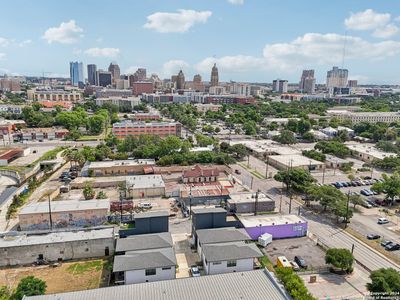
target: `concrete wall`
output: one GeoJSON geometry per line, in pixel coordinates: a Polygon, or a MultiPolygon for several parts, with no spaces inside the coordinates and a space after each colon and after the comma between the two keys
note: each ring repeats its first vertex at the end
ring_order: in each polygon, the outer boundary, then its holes
{"type": "MultiPolygon", "coordinates": [[[[234,267],[227,267],[227,261],[215,262],[208,262],[207,265],[204,264],[206,274],[209,275],[238,272],[249,271],[253,270],[254,266],[254,261],[253,257],[248,259],[244,259],[236,260],[236,266],[234,267]]],[[[203,258],[203,263],[205,262],[203,258]]]]}
{"type": "Polygon", "coordinates": [[[0,248],[0,266],[28,265],[36,262],[40,254],[42,254],[44,260],[52,262],[58,261],[59,259],[66,260],[89,258],[104,257],[106,253],[106,246],[109,250],[109,255],[113,255],[114,251],[114,237],[109,237],[111,238],[100,239],[59,243],[47,243],[38,245],[20,246],[0,248]]]}
{"type": "Polygon", "coordinates": [[[130,284],[139,283],[150,282],[175,279],[176,277],[176,271],[175,266],[172,266],[168,269],[156,268],[156,274],[154,275],[147,276],[145,275],[145,271],[144,269],[140,270],[136,270],[128,271],[125,272],[125,284],[130,284]]]}
{"type": "Polygon", "coordinates": [[[165,187],[155,187],[153,188],[139,188],[131,189],[129,193],[129,196],[133,198],[137,198],[156,197],[160,197],[165,196],[165,187]]]}
{"type": "Polygon", "coordinates": [[[305,222],[303,223],[287,224],[256,227],[251,227],[245,228],[246,232],[251,236],[252,240],[257,240],[259,236],[265,233],[268,233],[272,235],[273,239],[285,238],[306,236],[307,232],[307,223],[305,222]]]}
{"type": "MultiPolygon", "coordinates": [[[[107,221],[108,209],[98,209],[94,210],[86,210],[70,212],[54,212],[51,214],[53,223],[53,228],[80,227],[96,226],[104,224],[107,221]]],[[[22,230],[44,230],[50,228],[49,215],[48,213],[43,214],[41,213],[33,213],[31,214],[27,214],[19,215],[19,223],[22,230]]]]}

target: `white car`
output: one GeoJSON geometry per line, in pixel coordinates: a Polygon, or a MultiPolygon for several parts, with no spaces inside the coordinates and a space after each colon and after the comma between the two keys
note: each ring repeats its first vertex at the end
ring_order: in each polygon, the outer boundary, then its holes
{"type": "Polygon", "coordinates": [[[389,220],[385,218],[381,217],[383,218],[379,218],[378,220],[378,224],[385,224],[389,223],[389,220]]]}
{"type": "Polygon", "coordinates": [[[293,270],[295,271],[299,271],[300,269],[299,265],[295,262],[294,261],[290,261],[290,263],[292,267],[293,270]]]}
{"type": "Polygon", "coordinates": [[[190,272],[192,276],[193,277],[200,277],[200,272],[198,267],[197,266],[193,266],[190,268],[190,272]]]}
{"type": "Polygon", "coordinates": [[[140,208],[152,208],[152,204],[150,203],[139,203],[138,206],[140,208]]]}

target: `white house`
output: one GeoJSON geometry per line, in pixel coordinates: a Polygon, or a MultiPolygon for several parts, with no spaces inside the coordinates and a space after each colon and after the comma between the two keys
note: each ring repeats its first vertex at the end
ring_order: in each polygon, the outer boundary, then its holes
{"type": "Polygon", "coordinates": [[[226,273],[250,271],[254,269],[254,262],[256,258],[264,256],[254,243],[246,243],[242,241],[240,242],[236,242],[212,244],[203,245],[202,250],[202,259],[205,272],[208,275],[226,273]]]}

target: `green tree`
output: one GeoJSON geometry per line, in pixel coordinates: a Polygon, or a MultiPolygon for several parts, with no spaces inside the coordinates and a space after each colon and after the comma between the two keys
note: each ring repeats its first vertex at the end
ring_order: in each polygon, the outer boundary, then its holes
{"type": "Polygon", "coordinates": [[[325,262],[337,268],[340,268],[342,271],[351,272],[353,267],[354,257],[352,253],[347,249],[332,248],[327,250],[325,258],[325,262]]]}
{"type": "Polygon", "coordinates": [[[242,144],[236,144],[232,146],[230,146],[229,151],[234,154],[236,158],[241,159],[247,155],[247,151],[246,147],[242,144]]]}
{"type": "Polygon", "coordinates": [[[29,277],[22,278],[19,283],[12,297],[12,299],[19,300],[23,300],[21,299],[25,296],[30,296],[41,295],[45,294],[47,286],[45,281],[42,280],[34,277],[35,276],[27,276],[29,277]]]}
{"type": "Polygon", "coordinates": [[[382,268],[371,272],[370,275],[371,282],[367,284],[367,288],[370,292],[379,293],[400,293],[400,273],[392,268],[382,268]]]}
{"type": "Polygon", "coordinates": [[[334,213],[337,218],[337,222],[339,223],[341,217],[342,218],[344,222],[349,223],[349,220],[352,218],[353,214],[353,210],[349,207],[347,205],[347,200],[341,199],[334,203],[332,209],[334,213]]]}
{"type": "Polygon", "coordinates": [[[276,272],[277,276],[294,300],[315,300],[315,299],[308,291],[304,284],[304,281],[290,268],[276,268],[276,272]]]}
{"type": "Polygon", "coordinates": [[[86,184],[85,182],[85,186],[83,190],[83,193],[85,200],[89,200],[94,198],[95,196],[95,192],[93,188],[91,183],[87,182],[86,184]]]}
{"type": "Polygon", "coordinates": [[[306,170],[298,168],[294,168],[294,169],[279,171],[274,177],[275,180],[285,183],[286,187],[288,187],[288,185],[296,191],[300,192],[304,192],[308,186],[310,186],[315,180],[306,170]]]}
{"type": "Polygon", "coordinates": [[[93,134],[97,135],[101,133],[104,129],[106,121],[106,120],[103,115],[97,114],[89,118],[88,123],[90,133],[93,134]]]}
{"type": "Polygon", "coordinates": [[[350,196],[350,201],[353,205],[354,210],[355,209],[357,205],[361,205],[365,202],[364,201],[360,195],[359,195],[354,194],[350,196]]]}
{"type": "Polygon", "coordinates": [[[400,196],[400,177],[399,173],[395,172],[394,174],[390,176],[384,173],[382,174],[383,182],[378,182],[374,183],[371,189],[371,190],[379,192],[385,192],[385,200],[392,206],[394,202],[396,197],[400,196]]]}
{"type": "Polygon", "coordinates": [[[312,185],[308,187],[307,192],[307,199],[310,201],[320,202],[318,203],[323,207],[324,211],[326,211],[328,207],[332,209],[335,208],[335,204],[339,201],[345,201],[346,199],[344,194],[339,190],[334,187],[329,185],[327,186],[322,186],[312,185]]]}
{"type": "Polygon", "coordinates": [[[105,192],[103,191],[101,191],[97,194],[96,199],[107,199],[107,196],[105,192]]]}
{"type": "Polygon", "coordinates": [[[273,139],[278,142],[282,144],[293,144],[297,143],[297,141],[293,133],[293,132],[287,130],[283,130],[280,134],[280,135],[274,137],[273,139]]]}
{"type": "Polygon", "coordinates": [[[316,160],[323,162],[326,160],[326,155],[318,151],[314,150],[305,150],[301,153],[305,156],[313,159],[316,160]]]}
{"type": "Polygon", "coordinates": [[[0,300],[10,300],[11,298],[12,293],[11,293],[10,289],[6,286],[0,286],[0,300]]]}
{"type": "Polygon", "coordinates": [[[301,135],[305,134],[307,132],[311,129],[311,124],[309,120],[301,119],[299,120],[297,127],[298,127],[297,132],[301,135]]]}
{"type": "Polygon", "coordinates": [[[349,155],[351,153],[350,152],[349,148],[340,142],[338,141],[320,141],[315,145],[315,149],[319,150],[323,153],[326,154],[330,154],[343,158],[349,155]]]}

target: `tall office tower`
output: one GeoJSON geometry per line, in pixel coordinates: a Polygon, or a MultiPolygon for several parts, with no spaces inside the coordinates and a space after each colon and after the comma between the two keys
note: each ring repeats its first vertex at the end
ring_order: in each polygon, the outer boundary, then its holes
{"type": "Polygon", "coordinates": [[[182,70],[180,70],[177,76],[177,83],[176,87],[179,91],[179,89],[184,89],[185,87],[185,78],[184,74],[182,70]]]}
{"type": "Polygon", "coordinates": [[[120,79],[120,68],[118,64],[114,62],[111,62],[108,68],[108,70],[112,75],[112,83],[115,83],[115,80],[120,79]]]}
{"type": "Polygon", "coordinates": [[[110,72],[104,71],[100,69],[100,70],[97,71],[97,85],[100,86],[106,87],[112,84],[112,73],[110,72]]]}
{"type": "Polygon", "coordinates": [[[81,62],[70,62],[70,74],[71,82],[73,86],[78,86],[80,82],[83,86],[84,81],[83,72],[83,63],[81,62]]]}
{"type": "Polygon", "coordinates": [[[307,93],[313,94],[315,91],[315,85],[314,70],[303,70],[301,78],[299,85],[299,88],[302,92],[307,93]]]}
{"type": "Polygon", "coordinates": [[[200,74],[195,74],[193,78],[193,84],[192,86],[194,90],[201,92],[205,91],[205,86],[202,81],[202,78],[200,74]]]}
{"type": "Polygon", "coordinates": [[[147,79],[147,72],[145,68],[138,68],[136,72],[134,73],[135,81],[143,81],[147,79]]]}
{"type": "Polygon", "coordinates": [[[331,70],[327,72],[327,75],[326,86],[328,89],[337,87],[339,88],[343,88],[347,86],[348,80],[348,70],[346,69],[338,69],[340,68],[334,66],[331,70]]]}
{"type": "Polygon", "coordinates": [[[348,80],[348,86],[349,88],[353,88],[358,86],[358,81],[356,80],[348,80]]]}
{"type": "Polygon", "coordinates": [[[216,64],[214,64],[214,66],[212,68],[211,74],[211,78],[210,82],[211,86],[218,86],[219,82],[218,69],[216,66],[216,64]]]}
{"type": "Polygon", "coordinates": [[[277,79],[278,80],[273,80],[273,88],[272,88],[274,92],[283,93],[287,93],[288,87],[288,82],[287,80],[283,80],[277,79]]]}
{"type": "Polygon", "coordinates": [[[97,70],[97,66],[94,64],[88,64],[87,67],[88,79],[88,83],[91,85],[97,85],[97,83],[96,78],[97,78],[96,74],[97,70]]]}

